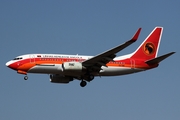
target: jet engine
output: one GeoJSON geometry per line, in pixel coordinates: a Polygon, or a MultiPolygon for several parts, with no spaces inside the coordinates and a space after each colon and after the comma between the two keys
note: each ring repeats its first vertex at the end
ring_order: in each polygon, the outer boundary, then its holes
{"type": "Polygon", "coordinates": [[[68,76],[63,76],[56,74],[58,75],[54,74],[56,75],[50,75],[50,82],[55,83],[70,83],[68,82],[73,81],[73,78],[68,76]]]}

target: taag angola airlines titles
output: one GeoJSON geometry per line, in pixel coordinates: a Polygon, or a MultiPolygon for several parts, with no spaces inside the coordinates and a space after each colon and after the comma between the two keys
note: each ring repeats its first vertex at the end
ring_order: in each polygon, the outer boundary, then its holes
{"type": "Polygon", "coordinates": [[[24,79],[27,80],[28,78],[27,74],[29,73],[50,74],[50,81],[53,83],[68,83],[76,79],[81,81],[79,86],[84,87],[87,83],[91,81],[97,76],[115,76],[129,74],[143,71],[158,67],[159,63],[176,52],[172,52],[168,53],[161,56],[157,56],[163,30],[163,27],[155,27],[153,30],[136,50],[130,54],[119,56],[116,55],[117,53],[133,43],[137,40],[141,30],[141,28],[139,28],[132,38],[126,42],[111,49],[99,54],[95,56],[70,55],[60,54],[28,54],[19,56],[7,62],[6,66],[16,71],[20,74],[25,74],[24,79]]]}

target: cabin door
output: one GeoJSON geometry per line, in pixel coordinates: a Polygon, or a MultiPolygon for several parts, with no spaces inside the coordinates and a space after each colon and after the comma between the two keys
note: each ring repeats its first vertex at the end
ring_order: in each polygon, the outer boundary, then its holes
{"type": "Polygon", "coordinates": [[[35,56],[34,55],[30,55],[30,63],[35,63],[35,56]]]}
{"type": "Polygon", "coordinates": [[[131,69],[134,69],[135,67],[135,60],[133,59],[130,60],[131,65],[131,69]]]}

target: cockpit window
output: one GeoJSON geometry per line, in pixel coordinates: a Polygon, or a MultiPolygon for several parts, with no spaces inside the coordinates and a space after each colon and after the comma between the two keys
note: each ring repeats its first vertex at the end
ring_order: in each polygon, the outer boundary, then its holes
{"type": "Polygon", "coordinates": [[[21,57],[17,57],[17,58],[12,59],[14,60],[19,60],[24,58],[21,57]]]}

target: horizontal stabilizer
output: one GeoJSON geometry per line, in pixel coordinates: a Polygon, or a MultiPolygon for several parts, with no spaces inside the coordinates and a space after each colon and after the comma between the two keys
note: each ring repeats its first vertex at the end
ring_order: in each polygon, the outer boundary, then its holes
{"type": "Polygon", "coordinates": [[[162,61],[168,57],[175,53],[176,52],[172,52],[167,54],[166,54],[153,59],[146,61],[147,64],[151,65],[160,63],[162,61]]]}

